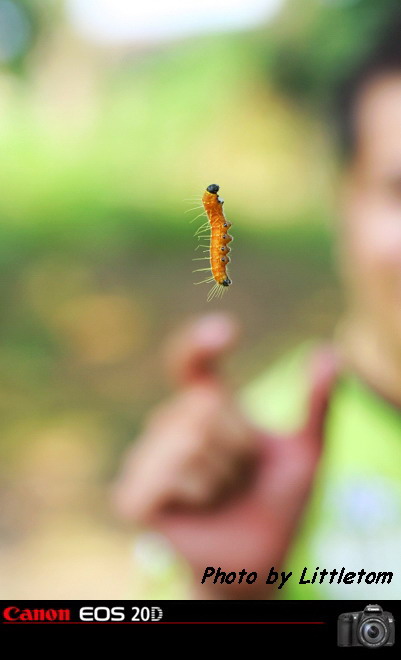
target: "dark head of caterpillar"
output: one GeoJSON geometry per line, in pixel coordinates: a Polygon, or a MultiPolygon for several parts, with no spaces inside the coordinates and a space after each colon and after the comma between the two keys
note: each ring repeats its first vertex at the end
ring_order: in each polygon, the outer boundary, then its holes
{"type": "Polygon", "coordinates": [[[232,282],[228,277],[222,281],[222,286],[227,287],[231,285],[232,282]]]}
{"type": "Polygon", "coordinates": [[[218,193],[220,186],[216,184],[210,184],[207,188],[207,190],[209,193],[216,194],[218,193]]]}

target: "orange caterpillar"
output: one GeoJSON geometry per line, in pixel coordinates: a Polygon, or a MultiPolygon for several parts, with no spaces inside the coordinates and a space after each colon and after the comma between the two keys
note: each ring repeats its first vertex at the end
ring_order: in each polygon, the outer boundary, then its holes
{"type": "Polygon", "coordinates": [[[210,260],[210,267],[198,270],[203,271],[210,271],[211,276],[202,282],[215,282],[207,297],[207,302],[216,296],[221,297],[226,287],[230,286],[232,282],[227,273],[227,265],[230,261],[228,254],[230,250],[228,243],[233,240],[232,236],[227,232],[231,224],[225,217],[223,211],[223,206],[224,200],[218,196],[219,186],[216,184],[210,184],[204,192],[202,199],[202,203],[208,219],[206,223],[199,228],[196,234],[200,239],[205,238],[209,238],[210,242],[209,246],[202,246],[207,248],[208,256],[204,258],[210,260]],[[210,230],[210,234],[203,235],[203,231],[210,230]]]}

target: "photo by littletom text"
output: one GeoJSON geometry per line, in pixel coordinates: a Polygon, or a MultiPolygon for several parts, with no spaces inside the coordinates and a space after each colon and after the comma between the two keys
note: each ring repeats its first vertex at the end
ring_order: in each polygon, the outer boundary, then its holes
{"type": "Polygon", "coordinates": [[[390,584],[393,578],[393,572],[390,571],[370,572],[362,568],[357,572],[351,571],[347,571],[345,567],[329,569],[317,567],[311,571],[308,567],[304,567],[301,575],[294,575],[292,571],[287,573],[284,571],[276,571],[274,566],[271,567],[267,575],[260,575],[255,571],[247,571],[245,568],[239,571],[225,571],[220,567],[216,568],[211,566],[205,568],[200,584],[210,583],[217,584],[238,584],[245,583],[251,585],[257,582],[263,582],[266,584],[276,584],[278,589],[282,589],[290,579],[292,580],[296,579],[299,584],[320,584],[324,583],[329,584],[359,584],[363,583],[370,584],[390,584]]]}

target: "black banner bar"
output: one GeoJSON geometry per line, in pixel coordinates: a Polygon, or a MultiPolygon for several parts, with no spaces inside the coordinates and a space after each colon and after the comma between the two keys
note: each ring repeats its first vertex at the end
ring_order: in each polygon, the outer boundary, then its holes
{"type": "MultiPolygon", "coordinates": [[[[83,626],[138,626],[142,629],[158,626],[162,628],[180,625],[207,626],[231,626],[235,625],[260,627],[265,626],[267,636],[285,640],[285,645],[296,646],[298,640],[304,644],[319,645],[324,644],[324,648],[336,648],[338,641],[338,618],[341,614],[362,612],[369,603],[365,601],[213,601],[184,601],[154,600],[99,601],[1,600],[0,605],[2,630],[36,626],[51,626],[76,628],[83,626]]],[[[379,605],[385,613],[390,613],[395,621],[389,625],[396,631],[391,640],[396,642],[386,647],[390,652],[397,649],[397,622],[401,621],[401,601],[380,601],[379,605]]],[[[345,620],[345,633],[357,627],[359,619],[345,620]]],[[[373,610],[372,616],[378,616],[373,610]]]]}

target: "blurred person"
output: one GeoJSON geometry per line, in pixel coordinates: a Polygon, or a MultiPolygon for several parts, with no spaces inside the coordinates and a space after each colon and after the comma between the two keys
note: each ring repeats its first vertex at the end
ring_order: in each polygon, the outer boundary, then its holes
{"type": "Polygon", "coordinates": [[[168,341],[165,350],[167,366],[178,392],[150,415],[139,438],[128,453],[113,494],[119,513],[130,521],[153,527],[168,539],[193,570],[193,584],[189,597],[203,599],[251,599],[282,598],[295,599],[398,598],[401,594],[401,138],[401,16],[343,86],[338,98],[338,113],[343,159],[338,191],[339,217],[335,229],[339,270],[345,290],[346,310],[329,343],[305,342],[237,394],[233,392],[220,371],[221,360],[235,345],[240,331],[236,320],[224,314],[207,315],[190,323],[168,341]],[[207,566],[238,572],[244,569],[266,576],[271,569],[290,571],[297,577],[278,590],[278,584],[213,584],[210,579],[200,584],[207,566]],[[321,581],[299,584],[298,578],[307,566],[309,579],[315,569],[375,572],[393,571],[391,583],[321,581]]]}

